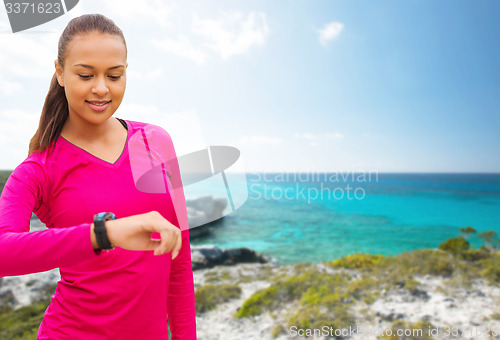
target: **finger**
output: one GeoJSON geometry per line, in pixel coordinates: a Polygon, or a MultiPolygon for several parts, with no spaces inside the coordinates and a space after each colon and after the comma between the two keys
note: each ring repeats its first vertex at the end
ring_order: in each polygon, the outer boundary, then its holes
{"type": "Polygon", "coordinates": [[[181,249],[182,245],[182,235],[180,231],[177,235],[177,240],[174,246],[174,248],[172,252],[172,260],[176,258],[178,255],[181,249]]]}
{"type": "Polygon", "coordinates": [[[148,250],[153,250],[155,255],[159,254],[161,245],[161,239],[155,239],[151,238],[148,245],[148,250]]]}
{"type": "Polygon", "coordinates": [[[174,244],[173,242],[175,239],[174,235],[172,235],[172,230],[167,229],[160,232],[161,239],[161,243],[158,247],[157,249],[158,249],[155,255],[161,255],[170,252],[174,244]]]}

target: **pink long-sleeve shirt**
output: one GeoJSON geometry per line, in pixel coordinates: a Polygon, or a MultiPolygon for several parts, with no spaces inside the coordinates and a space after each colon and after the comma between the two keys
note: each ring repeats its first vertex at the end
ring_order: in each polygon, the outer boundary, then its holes
{"type": "MultiPolygon", "coordinates": [[[[196,339],[193,278],[188,229],[182,228],[182,248],[177,258],[171,261],[171,253],[154,256],[152,251],[130,251],[118,247],[108,252],[95,253],[90,238],[90,227],[95,213],[111,211],[119,218],[155,210],[179,228],[179,220],[187,221],[186,207],[175,210],[169,190],[150,193],[138,190],[133,172],[131,151],[131,136],[155,126],[141,123],[127,121],[128,133],[127,142],[118,160],[113,164],[100,159],[60,137],[45,152],[32,154],[14,170],[7,182],[0,198],[0,276],[19,275],[59,268],[61,277],[39,329],[37,339],[128,339],[155,340],[168,339],[167,322],[168,317],[173,339],[196,339]],[[32,210],[49,229],[28,233],[32,210]]],[[[173,150],[173,144],[167,132],[155,127],[154,131],[166,145],[158,145],[159,149],[173,150]]],[[[180,179],[178,164],[168,169],[173,177],[180,179]]],[[[182,186],[176,190],[177,199],[185,202],[182,186]]],[[[155,232],[152,237],[160,238],[155,232]]]]}

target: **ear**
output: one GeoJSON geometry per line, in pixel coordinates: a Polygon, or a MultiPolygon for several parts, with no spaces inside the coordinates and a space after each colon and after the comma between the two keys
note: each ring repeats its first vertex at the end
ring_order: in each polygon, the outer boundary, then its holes
{"type": "Polygon", "coordinates": [[[64,87],[63,74],[63,70],[61,66],[58,61],[59,60],[55,60],[55,69],[57,80],[60,86],[63,87],[64,87]]]}

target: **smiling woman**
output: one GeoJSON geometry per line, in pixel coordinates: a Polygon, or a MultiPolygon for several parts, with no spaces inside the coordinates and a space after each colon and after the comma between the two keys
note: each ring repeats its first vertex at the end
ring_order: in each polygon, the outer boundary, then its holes
{"type": "Polygon", "coordinates": [[[121,103],[125,92],[126,82],[127,53],[123,39],[119,36],[95,31],[75,36],[68,45],[67,49],[72,52],[67,54],[63,63],[56,59],[55,63],[57,80],[60,86],[64,88],[69,108],[69,115],[61,131],[61,136],[76,145],[80,146],[100,158],[114,163],[122,151],[127,137],[126,132],[115,119],[109,120],[121,103]],[[105,140],[96,145],[95,136],[106,136],[105,131],[116,131],[111,136],[110,140],[105,140]]]}
{"type": "MultiPolygon", "coordinates": [[[[173,339],[196,339],[193,277],[188,229],[181,229],[179,221],[188,221],[182,185],[174,196],[168,190],[164,193],[145,193],[136,188],[131,170],[131,152],[127,146],[132,136],[143,135],[152,129],[161,136],[148,142],[148,151],[165,150],[168,156],[172,179],[165,177],[161,182],[180,181],[180,173],[171,138],[165,130],[151,125],[112,117],[122,102],[126,86],[127,48],[122,32],[110,19],[98,14],[76,17],[69,22],[60,39],[54,75],[43,108],[38,129],[30,142],[29,155],[13,172],[6,184],[0,199],[0,276],[20,275],[60,268],[61,277],[38,332],[38,339],[138,339],[151,340],[168,339],[167,315],[173,339]],[[49,229],[29,233],[30,218],[33,211],[49,229]],[[184,201],[180,209],[173,205],[173,196],[184,201]]],[[[141,162],[140,155],[133,155],[134,163],[141,162]]],[[[147,154],[143,161],[149,165],[147,154]]]]}
{"type": "Polygon", "coordinates": [[[114,35],[97,32],[92,32],[74,37],[69,45],[70,54],[66,55],[65,66],[56,60],[56,72],[59,85],[65,88],[65,92],[69,105],[69,116],[65,125],[65,129],[71,129],[70,126],[78,125],[85,121],[90,123],[97,124],[107,121],[120,105],[124,95],[126,86],[125,71],[127,65],[126,58],[126,51],[122,40],[114,35]]]}

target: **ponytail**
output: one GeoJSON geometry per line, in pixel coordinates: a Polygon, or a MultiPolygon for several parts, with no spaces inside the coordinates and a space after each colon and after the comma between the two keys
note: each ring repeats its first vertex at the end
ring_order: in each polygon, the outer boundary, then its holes
{"type": "Polygon", "coordinates": [[[44,152],[56,138],[60,135],[63,126],[69,114],[68,108],[68,104],[64,89],[64,87],[60,86],[57,80],[55,72],[50,85],[50,86],[42,111],[38,128],[35,134],[32,138],[29,145],[29,154],[36,152],[44,152]]]}

